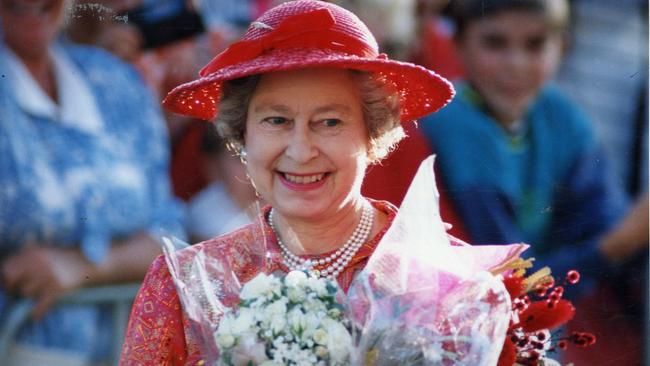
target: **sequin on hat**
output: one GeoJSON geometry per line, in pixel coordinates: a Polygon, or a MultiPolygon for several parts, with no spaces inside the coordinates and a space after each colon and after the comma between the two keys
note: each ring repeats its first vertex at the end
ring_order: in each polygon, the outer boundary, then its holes
{"type": "Polygon", "coordinates": [[[454,95],[453,87],[448,81],[432,71],[418,65],[388,59],[386,55],[379,53],[377,42],[366,26],[353,13],[334,4],[313,0],[298,0],[285,3],[269,10],[250,25],[243,38],[218,55],[201,70],[199,79],[180,85],[168,93],[162,104],[171,112],[211,121],[216,115],[223,82],[241,77],[269,72],[321,67],[343,68],[373,72],[381,79],[393,85],[399,96],[402,122],[411,121],[436,111],[448,103],[454,95]]]}

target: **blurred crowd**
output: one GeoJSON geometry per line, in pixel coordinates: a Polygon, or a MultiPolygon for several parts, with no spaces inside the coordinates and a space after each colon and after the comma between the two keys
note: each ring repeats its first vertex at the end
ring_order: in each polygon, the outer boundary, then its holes
{"type": "MultiPolygon", "coordinates": [[[[648,121],[648,2],[640,0],[570,0],[566,19],[561,19],[563,1],[556,1],[558,22],[536,30],[534,22],[499,11],[487,16],[472,13],[473,0],[342,0],[332,1],[353,11],[368,25],[385,52],[398,59],[417,62],[454,82],[457,92],[454,102],[438,114],[404,127],[408,136],[387,159],[370,170],[363,187],[365,195],[399,204],[421,160],[435,152],[443,218],[452,224],[451,234],[471,243],[488,244],[527,241],[542,264],[566,271],[576,257],[587,256],[584,285],[574,294],[578,311],[576,327],[598,335],[598,350],[569,350],[563,357],[577,365],[642,365],[648,360],[648,121]]],[[[201,67],[245,32],[251,20],[282,0],[87,0],[43,2],[0,0],[3,43],[0,61],[14,77],[2,80],[0,91],[0,269],[3,281],[0,291],[0,322],[5,320],[14,297],[30,297],[39,300],[39,318],[49,311],[60,294],[85,286],[139,280],[157,250],[146,250],[141,263],[122,259],[139,253],[126,248],[151,244],[146,235],[161,228],[195,243],[230,231],[254,219],[259,201],[238,158],[225,146],[210,123],[163,112],[159,102],[174,86],[195,79],[201,67]],[[33,263],[36,248],[72,248],[82,242],[74,263],[127,263],[133,276],[106,275],[93,283],[77,279],[65,282],[68,257],[58,260],[62,253],[36,253],[63,279],[49,282],[15,269],[33,263]],[[10,24],[20,14],[48,11],[51,3],[61,3],[63,18],[44,31],[41,49],[57,67],[40,69],[31,54],[17,45],[34,40],[10,38],[30,24],[10,24]],[[19,85],[26,85],[45,102],[24,105],[25,93],[15,93],[15,107],[7,101],[19,85]],[[73,43],[101,48],[114,56],[84,49],[67,53],[73,43]],[[57,186],[61,173],[80,165],[88,164],[87,171],[66,174],[65,184],[57,186]],[[88,107],[65,107],[70,100],[83,102],[86,91],[94,96],[88,107]],[[87,89],[66,91],[55,84],[64,80],[87,89]],[[48,130],[47,121],[64,125],[65,133],[48,130]],[[59,200],[70,201],[70,210],[53,211],[59,200]],[[33,176],[38,187],[24,187],[20,182],[33,176]],[[81,142],[85,133],[97,140],[90,147],[81,142]],[[78,227],[66,220],[82,217],[85,223],[78,227]],[[50,115],[48,101],[62,106],[50,115]],[[123,257],[114,255],[111,248],[124,249],[123,257]],[[85,71],[80,81],[73,65],[85,71]],[[44,289],[53,286],[60,290],[49,295],[44,289]],[[84,113],[98,118],[77,118],[84,113]]],[[[51,316],[52,329],[42,331],[36,321],[17,336],[16,353],[23,343],[75,353],[78,348],[47,340],[46,333],[87,313],[51,316]]],[[[95,360],[107,351],[89,343],[95,351],[82,359],[95,360]]],[[[101,314],[93,314],[93,326],[102,326],[101,314]]],[[[89,330],[93,342],[101,342],[103,337],[89,330]]],[[[89,278],[81,268],[74,278],[89,278]]]]}

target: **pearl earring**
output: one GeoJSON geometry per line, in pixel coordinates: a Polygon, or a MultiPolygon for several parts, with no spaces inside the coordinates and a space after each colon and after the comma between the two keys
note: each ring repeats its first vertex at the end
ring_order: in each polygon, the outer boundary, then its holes
{"type": "Polygon", "coordinates": [[[241,161],[245,166],[247,163],[247,153],[245,148],[241,148],[239,155],[241,161]]]}

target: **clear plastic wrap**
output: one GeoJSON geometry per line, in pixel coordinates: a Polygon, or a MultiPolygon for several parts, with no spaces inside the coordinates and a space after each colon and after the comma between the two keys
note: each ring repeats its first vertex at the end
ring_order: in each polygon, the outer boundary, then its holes
{"type": "MultiPolygon", "coordinates": [[[[214,334],[223,315],[230,309],[237,306],[240,301],[239,297],[242,286],[233,267],[233,262],[241,259],[228,254],[227,248],[211,248],[203,246],[191,245],[176,238],[164,237],[163,242],[163,250],[170,273],[174,281],[185,316],[190,321],[193,338],[197,340],[204,361],[208,364],[216,364],[219,356],[219,351],[214,338],[214,334]]],[[[250,256],[245,259],[253,266],[263,268],[271,253],[266,249],[266,239],[263,234],[263,230],[253,232],[247,243],[250,247],[250,256]]]]}
{"type": "MultiPolygon", "coordinates": [[[[519,255],[526,245],[483,246],[451,245],[438,210],[438,196],[433,173],[433,156],[423,162],[390,228],[379,243],[367,265],[353,281],[346,297],[341,299],[351,321],[355,345],[350,365],[495,365],[501,351],[511,315],[510,297],[501,280],[488,271],[519,255]]],[[[175,281],[185,314],[194,327],[195,336],[201,344],[204,360],[209,364],[216,364],[219,354],[214,337],[219,321],[225,312],[239,303],[240,282],[232,269],[233,258],[227,255],[209,255],[203,247],[195,248],[174,239],[166,239],[164,249],[170,271],[175,281]]],[[[259,237],[251,238],[253,256],[247,259],[256,263],[257,268],[265,268],[269,253],[262,229],[259,237]]]]}

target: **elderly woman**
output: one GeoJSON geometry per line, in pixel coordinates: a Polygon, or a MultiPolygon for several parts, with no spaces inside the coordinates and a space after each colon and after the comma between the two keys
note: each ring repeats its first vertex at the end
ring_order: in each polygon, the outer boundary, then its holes
{"type": "MultiPolygon", "coordinates": [[[[226,257],[242,284],[258,274],[312,267],[322,276],[335,278],[346,291],[356,272],[363,268],[397,212],[391,204],[364,198],[359,191],[368,165],[383,158],[403,135],[401,124],[435,111],[448,102],[454,93],[450,84],[433,72],[416,65],[389,60],[377,51],[376,41],[361,21],[347,10],[322,1],[298,0],[273,8],[252,23],[242,40],[232,45],[204,68],[198,80],[178,87],[169,94],[164,103],[173,111],[205,119],[215,118],[218,129],[240,155],[258,192],[270,206],[262,209],[259,221],[234,232],[187,248],[181,256],[202,251],[205,255],[226,257]],[[256,252],[261,246],[267,253],[256,252]]],[[[184,316],[173,281],[163,257],[159,257],[152,265],[134,305],[122,357],[122,365],[140,364],[146,360],[165,365],[193,364],[201,357],[188,320],[184,316]]]]}
{"type": "Polygon", "coordinates": [[[4,365],[78,365],[97,364],[97,358],[107,350],[111,321],[102,307],[91,305],[56,305],[57,298],[81,287],[141,280],[151,262],[160,252],[159,245],[152,235],[157,235],[160,228],[181,234],[180,211],[171,196],[167,176],[167,140],[165,126],[158,107],[135,70],[107,53],[93,48],[76,46],[56,37],[64,19],[67,0],[37,1],[0,1],[2,37],[0,44],[0,68],[3,72],[0,87],[0,251],[0,322],[5,321],[15,299],[26,298],[34,300],[34,319],[20,329],[10,348],[11,358],[1,360],[4,365]]]}

